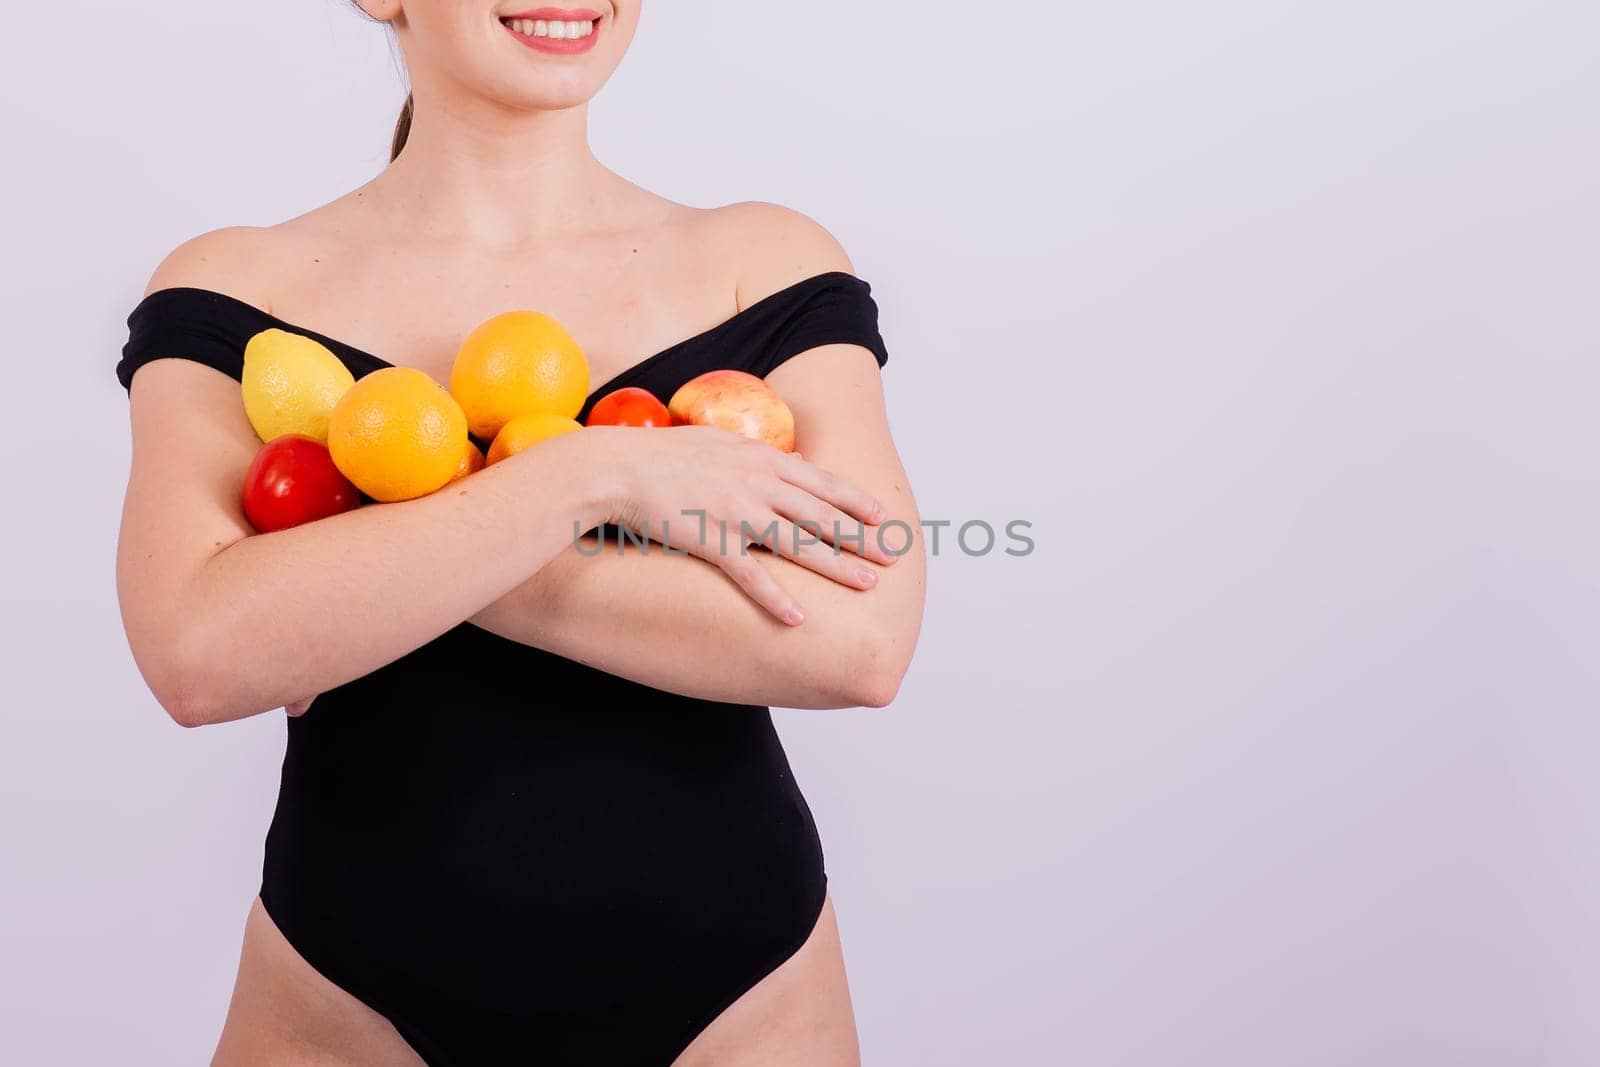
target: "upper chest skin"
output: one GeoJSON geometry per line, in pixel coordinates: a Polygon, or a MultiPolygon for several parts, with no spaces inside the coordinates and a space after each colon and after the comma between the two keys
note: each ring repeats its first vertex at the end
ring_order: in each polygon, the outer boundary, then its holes
{"type": "Polygon", "coordinates": [[[736,277],[730,265],[688,221],[680,224],[540,241],[497,254],[410,239],[352,238],[333,232],[297,235],[276,251],[268,268],[272,314],[400,365],[416,367],[445,383],[462,339],[479,323],[501,312],[524,309],[546,312],[562,322],[586,351],[592,389],[650,355],[719,323],[736,312],[736,277]]]}

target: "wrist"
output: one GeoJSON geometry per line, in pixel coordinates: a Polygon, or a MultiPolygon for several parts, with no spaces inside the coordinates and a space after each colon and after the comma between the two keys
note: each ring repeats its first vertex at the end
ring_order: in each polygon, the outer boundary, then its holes
{"type": "Polygon", "coordinates": [[[587,450],[580,466],[584,473],[583,514],[590,521],[589,526],[615,522],[623,511],[631,491],[626,460],[628,441],[627,428],[608,426],[589,427],[568,436],[587,450]]]}
{"type": "Polygon", "coordinates": [[[587,428],[556,436],[501,461],[486,474],[507,468],[505,475],[513,480],[505,484],[511,498],[530,515],[571,525],[576,536],[610,520],[624,494],[618,460],[619,451],[602,428],[587,428]]]}

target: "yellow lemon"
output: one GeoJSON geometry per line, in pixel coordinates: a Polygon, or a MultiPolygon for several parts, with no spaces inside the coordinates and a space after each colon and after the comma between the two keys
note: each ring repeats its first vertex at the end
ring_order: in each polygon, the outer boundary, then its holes
{"type": "Polygon", "coordinates": [[[581,429],[581,424],[571,418],[547,412],[537,412],[516,417],[508,422],[495,437],[488,452],[487,461],[490,465],[553,437],[581,429]]]}
{"type": "Polygon", "coordinates": [[[330,414],[327,444],[336,467],[366,495],[385,502],[407,500],[433,492],[451,481],[461,466],[468,442],[466,418],[448,392],[428,375],[413,368],[389,367],[370,373],[351,386],[330,414]]]}
{"type": "Polygon", "coordinates": [[[355,381],[351,372],[327,347],[309,338],[274,328],[255,334],[246,345],[241,378],[242,394],[247,417],[263,443],[290,433],[304,434],[320,442],[327,442],[329,416],[336,403],[355,381]]]}
{"type": "Polygon", "coordinates": [[[472,434],[485,441],[494,438],[505,424],[518,416],[540,412],[574,418],[588,397],[589,373],[586,359],[579,345],[555,318],[535,311],[513,311],[493,317],[476,328],[463,343],[453,365],[449,389],[465,412],[472,434]]]}

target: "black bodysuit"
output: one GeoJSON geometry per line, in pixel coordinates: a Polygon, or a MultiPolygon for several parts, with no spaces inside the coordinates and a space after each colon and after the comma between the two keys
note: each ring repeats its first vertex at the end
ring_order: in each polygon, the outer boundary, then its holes
{"type": "MultiPolygon", "coordinates": [[[[620,678],[463,623],[391,664],[319,696],[306,716],[290,719],[278,804],[266,841],[261,899],[278,928],[312,967],[384,1015],[429,1064],[668,1065],[718,1014],[795,952],[810,935],[824,902],[825,872],[817,832],[765,708],[684,698],[620,678]]],[[[834,272],[804,280],[633,366],[592,393],[580,420],[598,397],[622,385],[642,386],[663,399],[704,370],[736,367],[762,376],[799,352],[825,344],[854,343],[887,361],[869,286],[851,276],[834,272]]],[[[134,309],[117,376],[126,387],[143,364],[166,356],[194,360],[239,378],[245,343],[271,326],[310,336],[329,348],[359,377],[389,363],[219,293],[187,288],[154,292],[134,309]]]]}

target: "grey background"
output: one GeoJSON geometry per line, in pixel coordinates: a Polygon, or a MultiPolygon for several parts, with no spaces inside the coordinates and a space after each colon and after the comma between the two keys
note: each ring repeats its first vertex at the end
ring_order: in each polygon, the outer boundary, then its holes
{"type": "MultiPolygon", "coordinates": [[[[783,713],[779,723],[823,829],[868,1064],[1583,1065],[1600,1062],[1597,818],[1597,431],[1598,15],[1593,3],[1177,3],[1142,0],[975,9],[970,4],[649,3],[635,50],[593,111],[601,158],[652,188],[699,205],[758,197],[798,206],[839,234],[883,304],[893,422],[927,517],[1035,523],[1033,556],[936,559],[922,647],[898,703],[887,712],[783,713]]],[[[4,736],[0,743],[0,1061],[17,1064],[204,1063],[226,1004],[283,748],[282,715],[188,733],[171,726],[146,692],[126,651],[113,594],[113,544],[127,459],[126,400],[111,376],[126,317],[156,261],[179,240],[223,224],[274,222],[346,191],[378,167],[400,91],[385,36],[332,0],[256,5],[173,0],[123,11],[20,4],[7,12],[4,315],[4,736]]]]}

